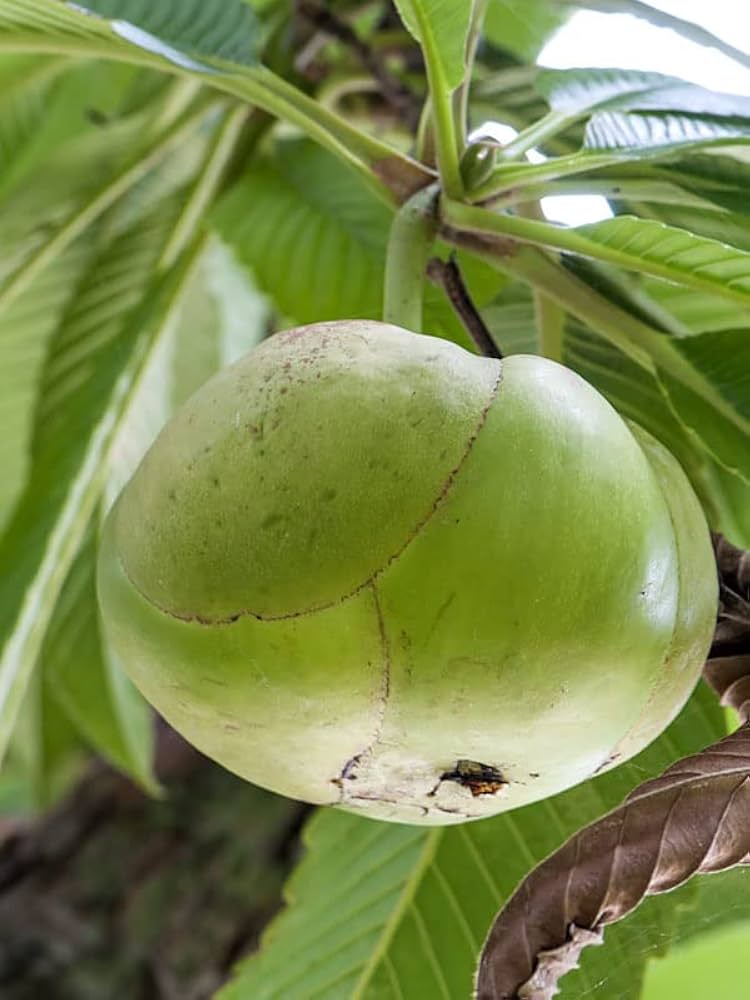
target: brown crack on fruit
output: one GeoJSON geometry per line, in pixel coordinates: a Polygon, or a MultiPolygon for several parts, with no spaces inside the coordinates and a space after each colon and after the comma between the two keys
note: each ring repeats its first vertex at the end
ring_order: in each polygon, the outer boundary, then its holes
{"type": "Polygon", "coordinates": [[[363,750],[346,761],[338,777],[331,779],[331,783],[337,786],[339,790],[339,802],[344,802],[347,798],[347,787],[345,782],[358,780],[357,770],[363,757],[369,750],[363,750]]]}
{"type": "Polygon", "coordinates": [[[209,627],[230,626],[242,618],[247,617],[266,622],[291,620],[311,615],[341,605],[357,596],[369,587],[374,588],[377,581],[421,533],[429,523],[445,501],[473,449],[479,435],[486,423],[491,408],[498,396],[503,378],[502,362],[498,361],[497,374],[492,388],[480,412],[476,425],[468,437],[463,451],[456,465],[450,470],[425,514],[409,533],[401,545],[366,579],[351,590],[334,600],[281,614],[261,614],[250,609],[242,609],[222,617],[207,616],[200,613],[179,613],[164,606],[143,592],[131,575],[122,557],[118,555],[118,560],[122,573],[131,585],[145,600],[162,613],[178,620],[209,627]]]}
{"type": "Polygon", "coordinates": [[[381,646],[382,658],[381,684],[377,702],[377,716],[373,735],[368,745],[348,760],[344,765],[338,777],[332,779],[332,783],[338,786],[340,793],[340,801],[347,799],[347,787],[344,782],[357,780],[357,770],[364,759],[371,757],[382,735],[386,710],[390,694],[391,680],[391,653],[379,596],[375,583],[371,582],[371,587],[378,634],[381,646]]]}
{"type": "Polygon", "coordinates": [[[443,782],[448,781],[458,783],[461,787],[468,788],[473,797],[488,795],[494,795],[509,787],[509,783],[499,770],[492,766],[465,759],[459,759],[453,769],[442,774],[439,783],[430,794],[434,796],[443,782]]]}
{"type": "Polygon", "coordinates": [[[382,733],[387,705],[390,696],[391,678],[391,655],[390,646],[386,631],[384,618],[377,588],[373,580],[371,587],[378,626],[378,633],[380,638],[383,661],[381,687],[379,699],[379,716],[374,737],[366,752],[370,753],[379,740],[382,733]]]}

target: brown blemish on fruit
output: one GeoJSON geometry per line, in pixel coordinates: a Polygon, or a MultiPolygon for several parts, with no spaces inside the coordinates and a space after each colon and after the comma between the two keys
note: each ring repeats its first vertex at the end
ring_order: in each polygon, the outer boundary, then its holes
{"type": "MultiPolygon", "coordinates": [[[[496,794],[509,786],[509,782],[505,779],[500,771],[492,766],[465,759],[459,759],[453,769],[442,774],[439,782],[450,781],[469,789],[473,797],[496,794]]],[[[434,795],[437,791],[439,785],[429,794],[434,795]]]]}
{"type": "Polygon", "coordinates": [[[374,581],[371,585],[373,601],[382,653],[382,665],[380,690],[378,694],[377,713],[373,735],[368,745],[348,760],[344,765],[338,777],[332,779],[332,783],[338,786],[341,796],[340,801],[347,801],[350,797],[344,782],[357,780],[359,767],[367,757],[371,756],[380,739],[382,734],[391,685],[391,654],[378,594],[374,581]]]}

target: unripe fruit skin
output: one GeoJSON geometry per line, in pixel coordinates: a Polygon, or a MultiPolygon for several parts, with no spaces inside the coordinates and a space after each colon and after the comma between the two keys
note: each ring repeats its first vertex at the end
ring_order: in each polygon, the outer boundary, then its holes
{"type": "Polygon", "coordinates": [[[309,326],[278,335],[208,382],[167,425],[108,518],[101,545],[99,588],[103,619],[112,648],[147,698],[189,741],[231,770],[281,794],[400,822],[446,824],[486,816],[554,794],[630,757],[658,735],[683,705],[698,678],[713,631],[717,597],[711,545],[701,509],[680,467],[660,445],[638,428],[631,430],[596,390],[566,368],[539,357],[512,356],[501,362],[477,357],[447,342],[370,321],[309,326]]]}

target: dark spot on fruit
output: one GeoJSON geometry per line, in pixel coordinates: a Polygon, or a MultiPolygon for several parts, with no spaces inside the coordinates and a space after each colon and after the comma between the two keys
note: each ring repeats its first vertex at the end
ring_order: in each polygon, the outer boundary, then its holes
{"type": "Polygon", "coordinates": [[[94,107],[89,107],[84,110],[84,115],[89,123],[97,127],[103,127],[109,123],[109,119],[107,115],[99,109],[94,107]]]}
{"type": "Polygon", "coordinates": [[[273,512],[265,517],[261,524],[261,528],[268,529],[283,521],[283,515],[277,512],[273,512]]]}
{"type": "Polygon", "coordinates": [[[495,767],[466,759],[459,759],[453,769],[442,774],[440,778],[441,781],[453,781],[470,790],[473,797],[495,794],[508,785],[509,783],[495,767]]]}
{"type": "Polygon", "coordinates": [[[611,765],[618,760],[621,755],[620,753],[613,753],[604,760],[597,768],[593,773],[595,775],[599,773],[607,768],[611,765]]]}
{"type": "Polygon", "coordinates": [[[361,753],[354,756],[347,761],[341,771],[340,778],[339,780],[356,780],[357,778],[356,770],[361,760],[362,755],[361,753]]]}
{"type": "Polygon", "coordinates": [[[337,491],[333,488],[328,488],[323,492],[322,497],[322,501],[332,501],[337,496],[337,491]]]}
{"type": "Polygon", "coordinates": [[[530,778],[534,778],[535,779],[540,777],[540,774],[537,772],[530,772],[529,775],[530,778]]]}
{"type": "Polygon", "coordinates": [[[218,488],[220,485],[220,480],[215,476],[211,479],[213,486],[218,488]]]}

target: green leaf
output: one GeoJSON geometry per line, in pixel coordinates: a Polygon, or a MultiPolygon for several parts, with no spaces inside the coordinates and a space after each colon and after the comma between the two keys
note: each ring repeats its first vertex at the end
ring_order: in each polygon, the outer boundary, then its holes
{"type": "Polygon", "coordinates": [[[677,348],[692,365],[700,369],[703,373],[735,410],[745,418],[750,419],[750,327],[738,330],[724,330],[706,333],[676,341],[677,348]]]}
{"type": "MultiPolygon", "coordinates": [[[[6,279],[0,287],[0,417],[6,430],[0,443],[0,458],[5,474],[0,485],[0,530],[4,525],[25,481],[29,460],[30,438],[42,364],[46,347],[95,245],[91,227],[116,198],[121,203],[107,215],[107,227],[111,236],[132,226],[137,218],[153,209],[158,201],[185,182],[187,174],[194,173],[200,157],[204,155],[206,137],[179,131],[170,140],[171,130],[158,138],[154,155],[153,120],[139,112],[110,127],[89,127],[63,143],[50,164],[41,164],[24,177],[24,184],[0,206],[0,230],[6,239],[0,273],[6,279]],[[108,180],[120,167],[124,155],[129,165],[124,174],[108,180]],[[146,139],[145,154],[133,158],[133,150],[146,139]],[[81,171],[80,162],[86,162],[89,169],[81,171]]],[[[161,96],[155,102],[151,113],[157,118],[162,112],[161,96]]],[[[90,86],[101,79],[101,74],[85,77],[90,86]]],[[[123,67],[104,67],[120,77],[123,67]]],[[[103,87],[103,98],[113,88],[103,87]]]]}
{"type": "MultiPolygon", "coordinates": [[[[750,134],[750,98],[714,92],[672,77],[630,70],[604,69],[574,69],[570,70],[540,70],[535,79],[536,90],[547,100],[551,110],[546,116],[530,125],[503,148],[502,159],[517,159],[533,146],[537,146],[564,132],[581,119],[589,119],[584,134],[584,151],[619,150],[621,159],[628,151],[653,156],[674,148],[702,146],[741,140],[750,134]]],[[[591,166],[605,165],[594,161],[591,166]]]]}
{"type": "Polygon", "coordinates": [[[16,300],[10,308],[0,313],[0,426],[4,427],[0,441],[0,467],[4,471],[0,482],[0,535],[24,486],[29,469],[31,440],[38,385],[49,341],[89,259],[90,247],[84,243],[78,243],[46,269],[32,288],[16,300]]]}
{"type": "MultiPolygon", "coordinates": [[[[649,963],[641,1000],[701,1000],[712,995],[718,997],[736,995],[738,984],[738,968],[737,957],[745,953],[750,941],[750,921],[746,915],[744,920],[736,919],[737,923],[718,929],[712,929],[671,951],[667,957],[649,963]]],[[[737,874],[742,881],[745,895],[750,887],[748,872],[742,872],[737,874]]]]}
{"type": "Polygon", "coordinates": [[[26,157],[28,147],[33,145],[40,122],[44,120],[47,100],[56,80],[70,65],[68,60],[10,55],[5,57],[0,64],[0,188],[7,184],[7,177],[17,171],[16,163],[26,157]]]}
{"type": "Polygon", "coordinates": [[[472,0],[395,0],[396,6],[408,30],[432,57],[440,68],[441,81],[446,91],[451,91],[458,87],[463,79],[466,67],[466,41],[471,18],[472,0]]]}
{"type": "Polygon", "coordinates": [[[686,230],[697,236],[715,240],[744,251],[750,251],[750,217],[731,212],[718,211],[711,207],[705,208],[688,203],[662,204],[654,204],[645,199],[638,203],[641,213],[671,226],[686,230]]]}
{"type": "MultiPolygon", "coordinates": [[[[80,774],[85,762],[84,749],[77,732],[55,698],[43,671],[37,671],[31,681],[23,699],[8,756],[8,773],[17,775],[26,787],[25,808],[32,812],[50,808],[69,788],[71,784],[80,774]]],[[[3,778],[6,770],[4,765],[3,778]]]]}
{"type": "Polygon", "coordinates": [[[354,167],[385,202],[406,196],[433,178],[425,167],[373,136],[350,124],[347,120],[250,58],[239,64],[206,52],[229,44],[236,57],[236,43],[246,56],[246,36],[242,28],[252,11],[238,0],[213,0],[209,4],[192,0],[165,0],[157,6],[142,0],[124,0],[116,5],[118,12],[128,8],[130,15],[177,40],[200,46],[200,61],[139,26],[117,18],[111,21],[89,12],[78,4],[65,4],[57,0],[0,0],[0,51],[50,53],[112,59],[191,76],[207,86],[231,94],[297,126],[346,163],[354,167]],[[198,41],[192,32],[205,28],[204,12],[208,11],[217,16],[207,44],[198,41]],[[239,24],[240,34],[231,42],[228,34],[239,24]],[[235,21],[239,3],[242,10],[242,21],[235,21]],[[192,12],[194,20],[184,18],[192,12]]]}
{"type": "Polygon", "coordinates": [[[734,94],[719,93],[677,78],[657,73],[623,69],[575,68],[566,70],[554,69],[542,69],[536,77],[536,86],[553,110],[572,116],[582,116],[602,111],[641,111],[682,112],[687,114],[750,119],[750,98],[734,94]]]}
{"type": "Polygon", "coordinates": [[[726,118],[670,113],[652,114],[629,114],[618,112],[605,112],[594,115],[587,124],[584,137],[584,148],[588,150],[617,150],[624,156],[629,150],[633,156],[642,152],[651,157],[686,148],[704,148],[712,146],[726,146],[733,142],[745,143],[750,135],[750,118],[726,118]]]}
{"type": "Polygon", "coordinates": [[[654,221],[628,216],[621,217],[568,230],[557,230],[552,226],[536,224],[527,231],[546,235],[549,245],[650,275],[750,304],[750,254],[715,240],[694,235],[688,231],[654,221]]]}
{"type": "Polygon", "coordinates": [[[484,34],[487,39],[499,47],[511,51],[525,60],[533,60],[539,53],[546,41],[564,22],[570,14],[549,0],[524,0],[523,5],[509,0],[490,0],[485,16],[484,27],[484,34]]]}
{"type": "Polygon", "coordinates": [[[494,303],[483,311],[483,317],[501,350],[503,355],[539,353],[538,334],[535,321],[534,306],[528,294],[524,294],[518,301],[508,301],[505,295],[502,301],[494,303]]]}
{"type": "MultiPolygon", "coordinates": [[[[84,201],[76,204],[54,233],[32,250],[7,277],[0,290],[0,309],[6,309],[16,298],[30,287],[39,274],[108,210],[139,185],[147,184],[151,174],[179,149],[182,154],[180,159],[192,164],[191,144],[185,142],[206,122],[207,110],[203,107],[179,121],[155,142],[130,160],[125,168],[104,183],[84,201]]],[[[168,171],[164,171],[167,189],[177,187],[168,171]]]]}
{"type": "Polygon", "coordinates": [[[7,198],[34,169],[59,153],[61,147],[75,137],[107,128],[120,114],[120,108],[132,81],[132,71],[129,67],[100,63],[77,63],[67,58],[33,57],[5,57],[0,66],[6,72],[21,60],[22,72],[12,74],[6,84],[4,74],[0,71],[0,197],[7,198]]]}
{"type": "Polygon", "coordinates": [[[467,231],[513,237],[520,241],[575,254],[682,285],[713,293],[746,304],[750,304],[750,253],[711,239],[694,235],[688,231],[651,220],[625,216],[573,228],[566,228],[516,216],[495,214],[486,210],[458,204],[445,198],[443,205],[443,221],[467,231]]]}
{"type": "MultiPolygon", "coordinates": [[[[739,475],[750,484],[750,457],[748,423],[743,412],[729,401],[730,414],[722,414],[703,396],[660,369],[659,379],[668,400],[679,420],[724,468],[739,475]],[[731,420],[731,410],[738,416],[731,420]]],[[[712,382],[717,374],[715,370],[708,369],[708,375],[712,382]]],[[[746,342],[749,331],[744,331],[746,342]]],[[[707,338],[718,334],[705,334],[707,338]]],[[[725,392],[728,386],[722,386],[725,392]]]]}
{"type": "Polygon", "coordinates": [[[750,164],[738,157],[713,153],[704,155],[682,156],[676,163],[665,163],[656,168],[658,174],[685,189],[732,212],[747,216],[749,209],[746,190],[750,187],[750,164]]]}
{"type": "Polygon", "coordinates": [[[735,545],[750,550],[750,484],[714,462],[704,473],[704,479],[710,500],[711,508],[712,526],[723,534],[735,545]]]}
{"type": "MultiPolygon", "coordinates": [[[[107,19],[116,34],[127,41],[162,56],[180,65],[184,64],[184,56],[216,58],[246,65],[256,64],[259,36],[259,24],[251,7],[239,0],[159,0],[158,4],[149,0],[85,0],[75,5],[80,9],[107,19]]],[[[201,68],[192,64],[189,68],[201,68]]]]}
{"type": "Polygon", "coordinates": [[[212,218],[222,239],[233,248],[239,260],[253,272],[261,289],[270,296],[281,313],[301,323],[347,318],[379,318],[382,307],[384,257],[391,217],[389,210],[375,199],[357,176],[324,151],[304,139],[281,143],[272,158],[254,161],[236,186],[221,200],[212,218]]]}
{"type": "Polygon", "coordinates": [[[104,484],[108,454],[131,393],[182,287],[186,274],[177,271],[169,280],[148,284],[177,213],[172,202],[141,225],[122,236],[101,252],[94,267],[89,271],[51,346],[41,390],[33,452],[34,464],[27,486],[0,545],[0,564],[11,568],[0,579],[0,751],[4,751],[62,586],[78,550],[104,484]]]}
{"type": "MultiPolygon", "coordinates": [[[[62,142],[55,148],[54,156],[45,155],[39,161],[29,165],[29,170],[23,174],[23,183],[15,184],[5,198],[0,198],[0,231],[3,235],[3,257],[0,261],[0,276],[5,280],[37,249],[50,238],[69,215],[105,181],[132,160],[147,136],[153,145],[153,122],[148,113],[138,112],[114,119],[106,124],[92,125],[62,142]],[[87,171],[80,170],[82,161],[90,167],[87,171]]],[[[158,114],[161,104],[152,109],[158,114]]]]}
{"type": "MultiPolygon", "coordinates": [[[[270,159],[254,161],[237,184],[220,202],[212,218],[217,230],[287,320],[303,323],[351,318],[381,319],[386,245],[393,214],[374,197],[357,175],[308,140],[283,142],[270,159]]],[[[425,331],[453,339],[471,349],[471,344],[443,294],[428,282],[425,288],[425,331]]],[[[481,306],[496,293],[502,280],[493,269],[460,254],[460,265],[474,297],[481,306]]]]}
{"type": "Polygon", "coordinates": [[[438,170],[443,188],[451,196],[459,196],[464,189],[459,160],[463,145],[458,109],[462,101],[454,101],[453,94],[464,81],[467,67],[467,44],[471,27],[474,7],[473,0],[395,0],[396,7],[407,28],[419,42],[423,53],[428,87],[429,103],[429,120],[438,170]]]}
{"type": "MultiPolygon", "coordinates": [[[[472,82],[470,111],[472,128],[479,127],[484,121],[498,119],[509,124],[520,131],[543,117],[547,110],[547,106],[538,93],[534,85],[537,68],[533,66],[514,66],[481,76],[472,82]]],[[[574,150],[566,148],[566,153],[574,150]]]]}
{"type": "Polygon", "coordinates": [[[152,793],[158,789],[151,768],[153,749],[153,717],[150,709],[127,678],[120,666],[103,647],[98,620],[95,578],[96,552],[95,533],[90,530],[66,579],[47,632],[41,654],[41,664],[46,683],[75,728],[94,749],[152,793]]]}
{"type": "Polygon", "coordinates": [[[717,329],[739,328],[747,318],[747,311],[746,307],[732,300],[724,299],[715,294],[699,291],[648,279],[643,284],[649,297],[668,310],[685,330],[694,333],[699,333],[717,329]]]}
{"type": "MultiPolygon", "coordinates": [[[[482,822],[432,830],[378,823],[331,809],[318,812],[305,833],[307,852],[288,885],[287,907],[267,931],[259,953],[241,963],[233,982],[219,993],[219,1000],[308,1000],[324,996],[337,1000],[398,1000],[419,996],[448,1000],[470,996],[475,960],[494,913],[525,873],[583,823],[615,805],[634,786],[680,756],[702,747],[723,733],[723,715],[712,695],[701,689],[666,734],[630,764],[554,798],[482,822]]],[[[672,932],[675,916],[669,897],[662,897],[610,932],[605,949],[588,949],[582,970],[564,981],[563,1000],[590,996],[636,998],[645,962],[644,947],[662,947],[672,932]]]]}

